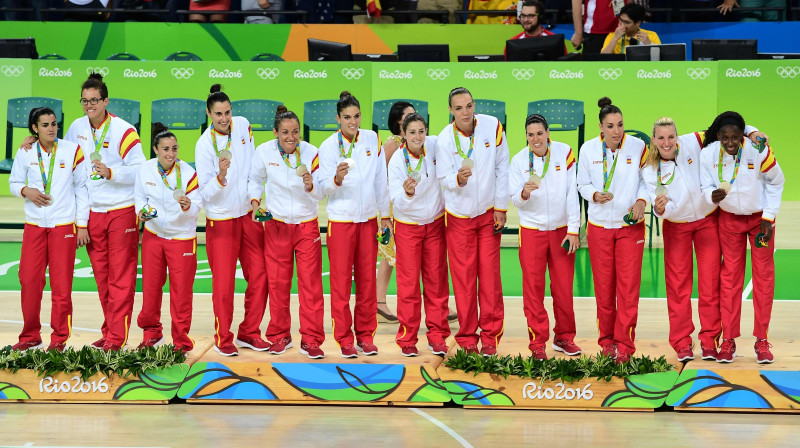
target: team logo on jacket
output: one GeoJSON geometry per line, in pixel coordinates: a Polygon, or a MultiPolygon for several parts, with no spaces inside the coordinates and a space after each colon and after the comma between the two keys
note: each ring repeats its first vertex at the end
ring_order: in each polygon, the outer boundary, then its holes
{"type": "Polygon", "coordinates": [[[754,168],[754,161],[752,160],[748,160],[748,169],[753,170],[754,168]]]}
{"type": "Polygon", "coordinates": [[[269,79],[271,80],[276,78],[280,74],[280,70],[278,68],[274,68],[270,67],[271,68],[257,68],[257,74],[260,78],[265,80],[269,79]]]}
{"type": "Polygon", "coordinates": [[[171,69],[171,74],[177,79],[190,79],[194,74],[193,68],[180,68],[176,67],[171,69]]]}
{"type": "Polygon", "coordinates": [[[692,160],[690,157],[688,160],[688,164],[692,164],[692,160]]]}
{"type": "Polygon", "coordinates": [[[427,69],[427,75],[433,80],[444,80],[448,78],[450,74],[449,69],[433,69],[427,69]]]}
{"type": "Polygon", "coordinates": [[[794,78],[800,75],[800,67],[795,66],[793,67],[779,67],[775,70],[779,76],[784,79],[790,78],[794,78]]]}
{"type": "Polygon", "coordinates": [[[7,77],[17,77],[21,76],[24,72],[24,67],[20,65],[2,65],[0,68],[0,73],[7,77]]]}
{"type": "Polygon", "coordinates": [[[555,166],[556,171],[560,171],[561,170],[561,166],[560,163],[556,163],[555,166]]]}
{"type": "Polygon", "coordinates": [[[532,79],[535,75],[535,69],[512,69],[512,75],[515,79],[520,80],[528,80],[532,79]]]}
{"type": "Polygon", "coordinates": [[[710,68],[691,68],[687,69],[687,74],[692,80],[699,79],[705,79],[709,77],[711,72],[710,68]]]}
{"type": "Polygon", "coordinates": [[[65,168],[65,163],[62,161],[60,161],[59,164],[59,168],[61,168],[61,169],[65,168]]]}
{"type": "Polygon", "coordinates": [[[372,153],[368,150],[366,150],[366,156],[368,156],[368,158],[371,154],[372,153]]]}
{"type": "Polygon", "coordinates": [[[632,160],[629,156],[627,159],[627,163],[628,165],[632,164],[632,160]]]}
{"type": "Polygon", "coordinates": [[[89,66],[91,67],[87,67],[86,71],[87,75],[91,75],[93,73],[101,74],[104,77],[108,76],[109,70],[107,67],[96,67],[98,66],[93,67],[89,66]]]}
{"type": "Polygon", "coordinates": [[[243,137],[241,141],[242,145],[245,145],[246,143],[245,137],[244,139],[243,137]]]}
{"type": "Polygon", "coordinates": [[[351,80],[355,80],[359,79],[363,76],[365,72],[363,68],[343,68],[341,73],[346,79],[351,80]]]}
{"type": "Polygon", "coordinates": [[[621,77],[622,73],[622,69],[618,68],[602,68],[597,72],[601,78],[605,80],[615,80],[621,77]]]}

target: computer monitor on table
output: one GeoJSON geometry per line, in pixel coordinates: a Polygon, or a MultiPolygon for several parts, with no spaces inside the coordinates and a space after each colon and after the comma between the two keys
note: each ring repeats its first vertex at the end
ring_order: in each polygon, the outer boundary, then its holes
{"type": "Polygon", "coordinates": [[[686,45],[682,43],[680,44],[650,45],[639,45],[626,47],[626,61],[686,61],[686,45]]]}
{"type": "Polygon", "coordinates": [[[692,39],[692,60],[697,61],[732,60],[752,60],[757,59],[757,40],[753,39],[733,40],[718,40],[692,39]]]}
{"type": "Polygon", "coordinates": [[[398,62],[450,62],[449,49],[449,45],[445,44],[426,44],[422,45],[412,44],[398,44],[398,62]]]}
{"type": "Polygon", "coordinates": [[[352,61],[353,58],[350,44],[313,39],[309,38],[307,41],[308,47],[308,61],[352,61]]]}
{"type": "Polygon", "coordinates": [[[563,34],[552,35],[521,39],[511,39],[506,41],[506,56],[508,61],[554,61],[563,56],[565,51],[564,36],[563,34]]]}

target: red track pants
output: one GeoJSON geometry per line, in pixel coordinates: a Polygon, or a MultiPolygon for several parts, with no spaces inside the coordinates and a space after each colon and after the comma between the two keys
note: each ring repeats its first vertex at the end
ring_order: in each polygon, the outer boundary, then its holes
{"type": "Polygon", "coordinates": [[[716,348],[721,333],[719,280],[721,257],[718,233],[718,213],[715,212],[703,219],[689,223],[675,223],[663,220],[665,272],[668,311],[670,324],[669,343],[677,351],[693,342],[691,336],[693,332],[691,297],[693,281],[693,247],[697,258],[698,280],[698,311],[701,327],[699,339],[703,348],[716,348]]]}
{"type": "Polygon", "coordinates": [[[227,220],[206,220],[206,247],[209,265],[212,273],[212,299],[215,318],[215,335],[214,340],[217,347],[233,344],[233,335],[231,331],[234,309],[234,299],[237,259],[240,261],[244,277],[247,283],[244,301],[244,318],[239,326],[237,337],[241,339],[254,339],[260,337],[260,326],[266,310],[268,287],[264,251],[264,224],[252,221],[250,214],[227,220]]]}
{"type": "Polygon", "coordinates": [[[587,235],[597,306],[597,316],[599,336],[598,342],[601,346],[614,343],[620,353],[634,354],[635,350],[635,331],[638,315],[638,305],[640,294],[641,275],[644,241],[644,222],[617,229],[607,229],[589,223],[587,235]]]}
{"type": "Polygon", "coordinates": [[[755,248],[754,237],[760,232],[761,212],[750,215],[736,215],[720,210],[719,225],[719,235],[723,260],[721,275],[721,306],[723,337],[728,340],[741,336],[740,329],[742,294],[747,252],[747,243],[749,239],[752,270],[754,316],[754,326],[753,335],[758,339],[767,339],[773,303],[775,280],[774,258],[773,258],[775,239],[774,235],[768,247],[755,248]]]}
{"type": "Polygon", "coordinates": [[[45,228],[25,223],[19,271],[19,277],[21,288],[21,303],[23,319],[23,329],[19,337],[19,342],[32,342],[41,341],[41,328],[40,315],[43,290],[46,282],[45,272],[49,266],[52,305],[50,323],[52,330],[51,343],[65,343],[71,335],[72,305],[71,297],[76,248],[76,230],[73,224],[63,225],[52,228],[45,228]]]}
{"type": "Polygon", "coordinates": [[[112,344],[122,346],[126,345],[129,329],[131,324],[136,282],[139,238],[137,217],[133,206],[106,212],[91,212],[88,223],[90,241],[87,248],[98,290],[101,305],[105,318],[101,328],[103,337],[112,344]]]}
{"type": "Polygon", "coordinates": [[[448,213],[446,215],[446,236],[450,270],[460,327],[455,337],[457,343],[462,347],[477,344],[479,337],[477,331],[480,326],[480,340],[484,346],[497,346],[503,334],[504,307],[500,269],[500,234],[494,234],[494,208],[475,218],[460,218],[448,213]]]}
{"type": "Polygon", "coordinates": [[[295,257],[297,261],[300,330],[302,343],[322,345],[324,338],[324,302],[322,284],[322,266],[321,243],[318,219],[298,224],[289,224],[274,220],[265,223],[265,248],[270,300],[269,299],[270,320],[266,333],[267,340],[273,342],[291,336],[290,294],[293,276],[295,257]]]}
{"type": "Polygon", "coordinates": [[[183,347],[190,351],[195,345],[189,336],[192,318],[193,285],[197,268],[196,245],[196,238],[185,240],[172,240],[160,238],[145,228],[143,233],[142,250],[143,294],[143,306],[138,318],[138,326],[144,330],[143,340],[162,338],[161,308],[163,296],[163,287],[167,279],[167,271],[169,271],[170,312],[172,319],[171,331],[173,342],[177,347],[183,347]]]}
{"type": "Polygon", "coordinates": [[[395,222],[396,271],[398,296],[397,305],[397,314],[400,325],[396,337],[397,344],[401,346],[417,344],[421,316],[421,305],[420,277],[422,278],[424,296],[425,320],[427,331],[426,336],[429,344],[444,343],[451,332],[447,320],[448,312],[449,286],[448,282],[444,217],[440,217],[433,222],[425,225],[412,225],[395,222]]]}
{"type": "Polygon", "coordinates": [[[553,298],[553,305],[555,322],[554,333],[556,339],[573,340],[576,333],[573,303],[573,288],[575,255],[567,253],[561,245],[567,234],[567,226],[549,231],[542,231],[520,227],[520,238],[519,257],[523,275],[523,289],[524,311],[528,323],[529,343],[530,348],[544,345],[549,339],[549,320],[544,306],[545,284],[545,271],[549,270],[551,294],[553,298]]]}
{"type": "Polygon", "coordinates": [[[340,346],[353,344],[353,333],[351,328],[355,329],[355,337],[358,342],[372,342],[377,326],[376,272],[377,246],[376,234],[378,229],[377,219],[373,218],[366,222],[358,223],[329,221],[327,239],[328,253],[330,268],[331,310],[334,337],[340,346]],[[355,280],[355,302],[352,316],[350,308],[350,298],[353,276],[355,280]]]}

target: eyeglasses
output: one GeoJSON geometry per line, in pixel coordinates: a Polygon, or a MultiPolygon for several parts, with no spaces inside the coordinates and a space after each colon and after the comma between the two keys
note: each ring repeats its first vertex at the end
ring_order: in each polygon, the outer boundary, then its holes
{"type": "Polygon", "coordinates": [[[539,14],[538,13],[536,14],[520,14],[519,17],[521,20],[528,19],[532,19],[536,18],[539,14]]]}
{"type": "Polygon", "coordinates": [[[85,98],[80,99],[80,102],[82,106],[86,106],[90,104],[92,105],[96,105],[104,99],[105,98],[100,98],[94,97],[96,98],[88,99],[83,99],[85,98]]]}

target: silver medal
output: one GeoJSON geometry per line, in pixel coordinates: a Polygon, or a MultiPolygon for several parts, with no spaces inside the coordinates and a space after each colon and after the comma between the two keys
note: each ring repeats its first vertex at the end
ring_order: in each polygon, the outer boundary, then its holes
{"type": "Polygon", "coordinates": [[[535,174],[531,174],[528,181],[539,187],[542,181],[542,178],[539,176],[535,174]]]}
{"type": "Polygon", "coordinates": [[[306,165],[300,164],[296,169],[296,175],[299,177],[303,177],[308,171],[306,165]]]}
{"type": "Polygon", "coordinates": [[[609,198],[609,200],[612,200],[614,197],[613,193],[609,192],[605,192],[604,194],[606,194],[609,198]]]}
{"type": "Polygon", "coordinates": [[[474,168],[475,165],[474,160],[473,160],[469,158],[465,158],[462,163],[462,167],[470,169],[474,168]]]}
{"type": "Polygon", "coordinates": [[[230,150],[224,149],[219,152],[219,157],[223,159],[231,160],[232,156],[232,152],[230,150]]]}
{"type": "Polygon", "coordinates": [[[176,201],[180,199],[183,195],[184,197],[184,191],[180,189],[178,189],[173,192],[173,197],[176,201]]]}
{"type": "Polygon", "coordinates": [[[408,177],[412,179],[414,182],[419,183],[421,180],[421,173],[417,171],[412,171],[409,175],[408,177]]]}
{"type": "Polygon", "coordinates": [[[732,184],[728,182],[724,181],[719,183],[719,188],[727,193],[732,189],[732,184]]]}
{"type": "Polygon", "coordinates": [[[90,160],[93,161],[102,161],[102,155],[98,152],[93,152],[91,153],[90,154],[90,160]]]}
{"type": "Polygon", "coordinates": [[[355,163],[354,159],[350,158],[348,158],[343,161],[348,165],[348,170],[354,169],[355,163]]]}
{"type": "Polygon", "coordinates": [[[656,187],[655,192],[656,197],[662,196],[666,196],[668,194],[668,190],[666,186],[664,185],[658,185],[660,186],[656,187]]]}
{"type": "Polygon", "coordinates": [[[52,205],[53,203],[53,201],[52,197],[49,199],[47,199],[44,205],[46,207],[48,207],[52,205]]]}

